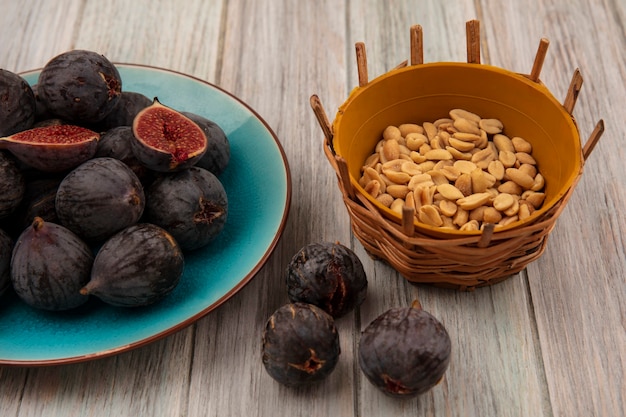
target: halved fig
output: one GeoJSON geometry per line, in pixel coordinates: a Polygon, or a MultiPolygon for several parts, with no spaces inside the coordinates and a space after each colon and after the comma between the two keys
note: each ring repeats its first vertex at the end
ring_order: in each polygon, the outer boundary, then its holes
{"type": "Polygon", "coordinates": [[[67,124],[61,124],[34,128],[16,133],[7,137],[0,138],[0,149],[6,149],[22,162],[36,169],[47,172],[60,172],[74,168],[94,156],[100,134],[84,127],[67,124]]]}
{"type": "Polygon", "coordinates": [[[172,172],[184,169],[194,165],[203,156],[207,149],[207,137],[201,128],[189,118],[177,111],[162,104],[155,97],[153,104],[139,112],[133,121],[133,131],[134,139],[131,143],[133,152],[138,160],[149,169],[160,172],[172,172]]]}

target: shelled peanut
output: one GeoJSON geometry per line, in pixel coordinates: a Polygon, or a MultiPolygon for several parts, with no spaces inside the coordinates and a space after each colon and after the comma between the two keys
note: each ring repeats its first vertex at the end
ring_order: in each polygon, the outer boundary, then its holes
{"type": "Polygon", "coordinates": [[[495,224],[497,228],[527,218],[543,205],[545,181],[532,154],[532,144],[520,137],[510,137],[505,134],[503,123],[497,119],[484,118],[474,113],[461,109],[451,109],[448,117],[419,125],[409,123],[386,128],[374,151],[366,160],[361,170],[360,185],[383,205],[401,215],[404,206],[414,207],[416,220],[431,226],[462,230],[479,230],[487,223],[495,224]]]}

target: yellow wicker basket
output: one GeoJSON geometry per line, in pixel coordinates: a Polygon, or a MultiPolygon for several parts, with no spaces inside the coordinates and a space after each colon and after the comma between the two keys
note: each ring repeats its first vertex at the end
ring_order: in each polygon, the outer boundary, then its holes
{"type": "Polygon", "coordinates": [[[582,148],[577,126],[572,114],[582,83],[581,73],[576,69],[564,103],[560,104],[539,80],[539,75],[548,44],[546,39],[541,40],[531,73],[524,75],[480,63],[479,36],[479,21],[471,21],[466,23],[468,63],[423,63],[421,28],[417,25],[411,28],[411,60],[371,81],[367,80],[367,63],[364,44],[356,43],[359,84],[339,109],[331,126],[317,95],[311,96],[311,105],[324,134],[324,152],[337,175],[339,188],[350,217],[352,231],[372,257],[386,261],[409,281],[467,290],[499,282],[520,271],[543,254],[548,237],[582,174],[584,162],[604,131],[604,124],[601,119],[582,148]],[[434,227],[416,221],[413,209],[405,208],[401,216],[381,204],[361,187],[358,180],[363,163],[388,125],[419,123],[440,118],[453,108],[461,108],[500,119],[508,129],[532,143],[534,155],[546,180],[545,200],[542,207],[528,218],[494,230],[494,225],[487,225],[479,231],[471,232],[434,227]]]}

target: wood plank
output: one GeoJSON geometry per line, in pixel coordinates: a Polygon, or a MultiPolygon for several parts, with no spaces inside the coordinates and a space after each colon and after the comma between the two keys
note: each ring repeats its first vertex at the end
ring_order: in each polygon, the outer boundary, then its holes
{"type": "Polygon", "coordinates": [[[214,83],[221,52],[221,25],[224,1],[186,1],[183,8],[180,3],[167,0],[151,1],[122,2],[113,4],[108,3],[86,2],[84,13],[78,25],[75,43],[77,48],[96,49],[115,62],[138,63],[162,67],[198,77],[214,83]]]}
{"type": "MultiPolygon", "coordinates": [[[[139,63],[172,69],[214,81],[220,50],[220,26],[222,15],[222,2],[186,2],[186,13],[173,13],[171,9],[178,9],[176,2],[136,2],[131,5],[90,2],[81,7],[82,1],[65,4],[45,2],[30,5],[30,19],[41,20],[44,25],[33,35],[27,32],[31,29],[24,26],[28,43],[24,49],[28,54],[28,62],[22,58],[16,60],[16,70],[40,67],[55,54],[73,48],[89,49],[100,52],[115,62],[139,63]],[[50,14],[52,4],[68,9],[68,21],[77,24],[59,25],[64,10],[58,10],[59,19],[54,21],[35,14],[35,10],[50,14]],[[38,40],[54,41],[55,50],[50,47],[35,50],[38,40]],[[51,32],[49,36],[43,35],[46,28],[51,32]]],[[[32,416],[105,415],[186,415],[194,326],[192,326],[165,339],[127,353],[88,363],[32,369],[7,368],[2,370],[2,381],[22,380],[21,384],[10,389],[19,390],[19,395],[2,392],[2,408],[7,410],[7,415],[32,416]]]]}
{"type": "Polygon", "coordinates": [[[325,381],[309,388],[289,389],[280,385],[267,374],[261,362],[261,335],[266,321],[277,308],[288,302],[285,283],[285,270],[293,255],[305,244],[323,240],[340,241],[350,247],[350,237],[347,218],[342,210],[335,175],[322,154],[322,132],[315,119],[309,104],[309,96],[318,93],[331,118],[334,114],[333,107],[346,96],[343,18],[345,13],[342,3],[328,1],[312,2],[277,2],[268,0],[232,2],[228,4],[221,85],[251,105],[272,127],[283,145],[291,166],[293,193],[290,215],[282,240],[267,265],[245,289],[212,315],[198,323],[189,409],[191,415],[303,415],[320,416],[353,414],[353,365],[352,338],[354,331],[353,316],[349,315],[337,321],[342,352],[338,366],[325,381]],[[213,394],[201,395],[205,389],[213,394]]]}
{"type": "MultiPolygon", "coordinates": [[[[414,401],[401,402],[381,396],[364,379],[360,377],[360,412],[364,415],[373,414],[414,415],[418,414],[479,416],[486,415],[512,416],[523,415],[551,415],[541,361],[529,364],[529,358],[540,359],[536,336],[533,330],[532,312],[528,311],[527,291],[525,277],[517,275],[491,288],[483,288],[471,293],[460,293],[423,286],[416,287],[406,284],[391,268],[375,263],[369,267],[374,270],[374,288],[389,299],[380,299],[361,308],[361,328],[389,307],[409,305],[412,298],[419,298],[424,308],[440,319],[446,326],[453,341],[452,362],[442,384],[414,401]]],[[[467,59],[466,50],[465,23],[478,15],[472,2],[456,3],[454,7],[444,7],[440,2],[422,2],[419,8],[411,8],[410,2],[394,4],[394,8],[380,8],[373,14],[369,8],[373,4],[360,5],[354,1],[352,33],[361,34],[368,48],[368,57],[376,75],[394,67],[409,50],[408,30],[411,25],[419,24],[423,27],[425,48],[424,62],[450,61],[463,62],[467,59]],[[372,30],[367,28],[385,28],[385,30],[372,30]]]]}
{"type": "MultiPolygon", "coordinates": [[[[100,360],[79,364],[28,369],[28,375],[22,395],[16,401],[19,407],[19,416],[51,416],[116,415],[120,416],[141,415],[178,415],[185,409],[188,386],[186,385],[193,330],[190,328],[168,338],[136,350],[100,360]]],[[[21,368],[8,368],[8,372],[16,372],[21,368]]],[[[3,393],[3,401],[10,398],[3,393]]]]}
{"type": "MultiPolygon", "coordinates": [[[[360,415],[458,415],[477,416],[490,415],[507,416],[530,415],[550,415],[550,403],[545,391],[546,386],[538,348],[536,336],[533,331],[533,316],[529,309],[527,285],[524,277],[517,275],[498,285],[466,293],[407,284],[394,270],[378,262],[369,262],[368,270],[373,271],[372,296],[360,311],[361,329],[388,308],[409,305],[413,298],[419,298],[424,308],[440,319],[450,333],[453,343],[451,364],[442,383],[418,399],[405,401],[385,397],[377,391],[360,374],[357,382],[359,386],[358,401],[360,415]]],[[[442,61],[465,62],[467,58],[465,28],[466,21],[476,18],[478,11],[474,9],[474,2],[456,2],[452,8],[436,1],[420,3],[420,8],[411,8],[407,2],[389,9],[375,2],[351,3],[351,42],[364,41],[367,47],[371,78],[392,68],[409,55],[409,27],[419,23],[423,28],[425,49],[424,63],[442,61]]],[[[350,81],[356,86],[356,78],[351,76],[350,81]]],[[[357,74],[353,66],[349,74],[357,74]]]]}
{"type": "Polygon", "coordinates": [[[490,48],[492,60],[514,67],[529,66],[516,58],[518,50],[527,56],[530,52],[519,40],[543,36],[551,40],[542,78],[559,99],[564,99],[574,68],[580,68],[584,79],[583,88],[574,112],[584,142],[600,117],[607,121],[605,133],[586,164],[582,179],[550,238],[548,249],[542,258],[528,268],[532,300],[554,415],[624,415],[626,411],[624,379],[626,356],[626,335],[623,324],[625,297],[624,271],[626,266],[623,216],[612,215],[616,209],[623,207],[626,184],[622,150],[626,131],[619,121],[623,119],[624,96],[621,88],[614,88],[625,84],[624,60],[625,39],[622,20],[625,10],[623,2],[558,2],[528,1],[523,5],[485,4],[483,10],[494,25],[487,25],[489,38],[496,48],[490,48]],[[512,30],[525,32],[511,48],[507,48],[506,36],[494,36],[512,30]],[[528,8],[541,18],[520,21],[519,16],[528,8]]]}
{"type": "Polygon", "coordinates": [[[0,393],[0,398],[3,398],[0,402],[0,412],[2,416],[13,417],[18,415],[26,382],[28,375],[28,369],[24,368],[16,368],[0,367],[0,381],[2,381],[2,387],[0,393]]]}
{"type": "Polygon", "coordinates": [[[0,36],[5,44],[0,53],[1,68],[17,72],[41,68],[51,57],[67,49],[71,49],[75,34],[75,27],[73,23],[81,16],[82,10],[81,3],[73,0],[61,0],[57,2],[40,2],[36,0],[28,0],[17,2],[3,2],[1,19],[3,23],[0,28],[0,36]]]}

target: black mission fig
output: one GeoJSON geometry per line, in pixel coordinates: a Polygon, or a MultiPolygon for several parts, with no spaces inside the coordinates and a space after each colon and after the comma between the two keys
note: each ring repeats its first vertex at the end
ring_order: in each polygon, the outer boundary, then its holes
{"type": "Polygon", "coordinates": [[[358,306],[364,301],[367,291],[367,278],[361,261],[353,251],[339,243],[323,242],[307,244],[294,255],[288,266],[286,277],[288,296],[293,303],[298,301],[310,303],[320,307],[335,318],[343,316],[358,306]]]}
{"type": "Polygon", "coordinates": [[[212,242],[222,231],[226,223],[228,212],[228,200],[226,192],[222,184],[216,176],[208,171],[197,167],[192,167],[185,170],[163,176],[155,180],[146,191],[146,205],[145,214],[147,221],[158,225],[171,233],[185,251],[198,249],[212,242]]]}
{"type": "Polygon", "coordinates": [[[96,150],[95,157],[109,157],[120,160],[130,167],[131,169],[143,183],[153,178],[151,171],[139,162],[134,155],[131,148],[131,141],[134,140],[131,126],[119,126],[109,129],[102,133],[96,150]]]}
{"type": "Polygon", "coordinates": [[[313,305],[305,303],[291,303],[283,306],[276,310],[267,321],[262,337],[262,361],[269,375],[283,385],[294,387],[308,385],[325,379],[335,368],[341,352],[338,333],[332,317],[321,309],[313,305]]]}
{"type": "Polygon", "coordinates": [[[205,153],[197,162],[195,166],[206,169],[218,177],[221,174],[230,162],[230,143],[223,129],[216,123],[211,120],[197,114],[189,112],[181,112],[186,116],[196,123],[203,131],[207,137],[207,149],[205,153]]]}
{"type": "Polygon", "coordinates": [[[411,307],[395,308],[390,309],[373,320],[362,332],[359,344],[358,356],[360,368],[369,381],[388,396],[408,398],[422,394],[434,387],[442,378],[450,363],[451,343],[448,333],[443,324],[430,314],[422,309],[417,301],[411,307]]]}
{"type": "Polygon", "coordinates": [[[41,71],[37,85],[37,94],[40,101],[50,113],[57,117],[76,123],[86,124],[99,122],[115,108],[121,96],[122,82],[120,75],[116,67],[104,56],[95,52],[86,50],[72,50],[60,54],[48,61],[41,71]]]}
{"type": "Polygon", "coordinates": [[[140,93],[129,91],[122,91],[121,96],[118,102],[109,114],[106,115],[96,126],[102,131],[106,131],[115,127],[124,126],[132,126],[134,118],[140,111],[152,104],[152,100],[140,93]]]}
{"type": "Polygon", "coordinates": [[[31,226],[25,229],[16,241],[13,250],[11,264],[11,281],[16,294],[27,304],[35,308],[53,311],[69,310],[85,303],[88,297],[80,293],[80,289],[89,281],[93,257],[92,252],[88,245],[72,232],[63,226],[43,221],[41,218],[35,218],[31,226]]]}
{"type": "Polygon", "coordinates": [[[4,138],[0,138],[0,149],[7,149],[22,162],[31,167],[44,172],[63,172],[76,167],[94,156],[100,134],[89,129],[74,125],[66,124],[49,124],[19,132],[4,138]]]}
{"type": "Polygon", "coordinates": [[[123,307],[138,307],[152,304],[166,297],[178,285],[184,269],[184,258],[180,248],[172,236],[160,227],[147,223],[139,223],[120,231],[105,242],[96,255],[89,282],[80,290],[82,294],[91,294],[112,305],[123,307]]]}
{"type": "Polygon", "coordinates": [[[207,150],[207,137],[201,128],[193,121],[178,111],[162,104],[155,98],[152,104],[139,112],[134,119],[132,127],[135,140],[131,142],[133,152],[138,160],[149,169],[159,172],[174,172],[194,166],[207,150]]]}
{"type": "Polygon", "coordinates": [[[10,270],[10,266],[11,256],[13,248],[13,240],[8,233],[1,229],[0,230],[0,297],[9,289],[11,285],[10,270]]]}
{"type": "Polygon", "coordinates": [[[25,191],[25,180],[23,175],[14,158],[4,151],[0,151],[0,219],[5,218],[15,211],[22,201],[25,191]]]}
{"type": "Polygon", "coordinates": [[[58,224],[59,222],[56,212],[55,203],[56,195],[61,178],[36,178],[31,180],[26,181],[26,190],[21,204],[18,210],[20,216],[16,216],[19,221],[17,226],[23,229],[32,224],[35,217],[39,217],[48,222],[58,224]]]}
{"type": "Polygon", "coordinates": [[[107,157],[90,159],[73,170],[63,179],[58,188],[55,203],[57,216],[62,224],[89,242],[101,242],[121,230],[138,222],[142,215],[145,205],[145,196],[142,184],[134,172],[124,163],[116,159],[107,157]]]}
{"type": "Polygon", "coordinates": [[[28,83],[19,75],[4,69],[0,69],[0,137],[11,135],[20,131],[31,128],[35,121],[36,113],[36,103],[34,94],[28,83]]]}

